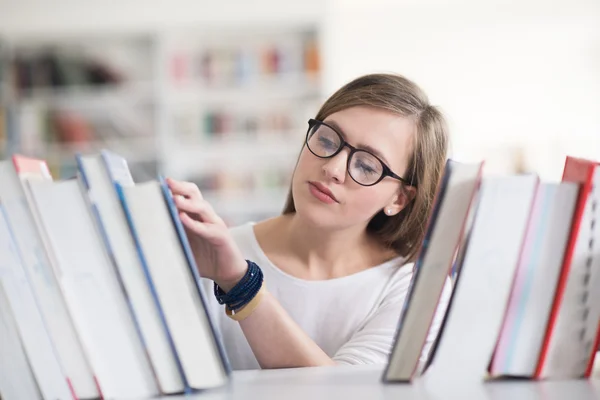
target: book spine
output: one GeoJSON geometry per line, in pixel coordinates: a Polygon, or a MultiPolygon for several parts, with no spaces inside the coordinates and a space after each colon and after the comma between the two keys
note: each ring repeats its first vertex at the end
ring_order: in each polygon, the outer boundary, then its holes
{"type": "MultiPolygon", "coordinates": [[[[595,329],[595,337],[591,344],[591,349],[589,349],[589,356],[585,372],[584,373],[584,377],[588,378],[591,376],[594,365],[595,356],[600,347],[600,318],[598,318],[598,323],[595,329]]],[[[594,265],[593,259],[596,252],[594,250],[594,246],[597,246],[597,242],[593,239],[597,239],[594,235],[593,238],[589,243],[589,248],[590,252],[587,264],[586,265],[587,270],[586,272],[587,276],[591,278],[595,274],[599,274],[597,270],[600,266],[597,264],[594,265]],[[591,270],[596,267],[596,272],[591,270]]],[[[592,209],[595,213],[599,206],[598,199],[600,195],[594,192],[595,187],[591,189],[593,198],[592,209]]],[[[597,214],[595,214],[590,222],[593,231],[596,225],[600,221],[596,221],[597,214]]],[[[593,286],[592,279],[589,279],[590,289],[597,292],[599,289],[593,286]]],[[[600,170],[600,166],[596,166],[596,169],[600,170]]],[[[597,279],[595,283],[599,283],[597,279]]],[[[585,311],[589,311],[589,308],[585,311]]]]}
{"type": "Polygon", "coordinates": [[[172,220],[178,235],[190,270],[192,275],[206,316],[210,326],[211,332],[219,353],[225,373],[229,375],[232,371],[222,342],[218,334],[213,320],[208,309],[208,305],[202,284],[200,275],[184,228],[181,222],[170,191],[164,179],[160,176],[160,185],[172,220]]]}
{"type": "Polygon", "coordinates": [[[161,323],[163,327],[171,350],[174,356],[178,370],[183,382],[185,393],[191,393],[191,388],[186,377],[183,367],[165,318],[164,311],[160,303],[152,277],[142,248],[127,200],[122,186],[118,182],[114,182],[114,186],[120,201],[132,236],[135,244],[139,259],[155,305],[158,312],[161,323]]]}
{"type": "Polygon", "coordinates": [[[569,241],[560,277],[556,289],[555,296],[547,326],[547,329],[542,344],[539,355],[539,359],[533,377],[537,379],[542,377],[544,366],[546,362],[549,348],[563,300],[572,263],[578,236],[582,227],[582,220],[589,193],[591,181],[591,177],[581,190],[579,195],[578,204],[571,231],[569,241]]]}
{"type": "MultiPolygon", "coordinates": [[[[593,240],[587,245],[588,232],[593,239],[595,235],[595,221],[594,210],[598,195],[594,193],[594,177],[599,167],[585,160],[573,159],[566,162],[563,181],[577,181],[576,177],[580,177],[579,182],[581,186],[578,198],[577,208],[574,218],[561,273],[555,292],[555,296],[543,341],[539,354],[539,358],[534,375],[536,379],[544,378],[545,371],[548,365],[552,342],[559,339],[554,337],[558,334],[556,330],[560,323],[561,313],[572,312],[568,309],[564,309],[565,294],[568,290],[569,282],[572,274],[577,272],[582,266],[581,261],[576,261],[582,257],[575,258],[576,248],[581,245],[581,241],[586,241],[587,252],[585,262],[586,274],[591,275],[593,256],[593,240]],[[591,210],[591,220],[587,220],[587,214],[588,206],[591,210]],[[567,174],[568,168],[572,170],[578,167],[578,171],[567,174]]],[[[581,362],[586,362],[585,376],[591,370],[598,343],[600,333],[592,339],[584,342],[592,348],[589,357],[581,362]]],[[[583,321],[584,326],[581,330],[581,341],[585,341],[585,335],[588,328],[585,324],[585,320],[589,314],[589,304],[582,313],[586,316],[583,321]]],[[[585,296],[584,304],[587,302],[587,296],[585,296]]],[[[585,288],[584,292],[590,290],[585,288]]],[[[589,286],[589,282],[584,285],[589,286]]]]}

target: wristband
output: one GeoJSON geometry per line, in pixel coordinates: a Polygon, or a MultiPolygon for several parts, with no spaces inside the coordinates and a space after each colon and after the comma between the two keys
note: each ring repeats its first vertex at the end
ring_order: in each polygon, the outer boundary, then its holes
{"type": "Polygon", "coordinates": [[[259,266],[252,261],[246,260],[248,267],[246,273],[238,283],[230,290],[226,293],[214,282],[214,294],[220,305],[225,304],[227,308],[233,311],[238,311],[248,304],[257,294],[261,288],[263,281],[263,273],[259,266]]]}
{"type": "Polygon", "coordinates": [[[263,283],[260,288],[256,295],[253,297],[251,301],[242,308],[235,312],[228,307],[225,308],[226,314],[228,316],[234,320],[239,322],[247,318],[257,308],[261,301],[265,293],[266,289],[266,285],[263,283]]]}

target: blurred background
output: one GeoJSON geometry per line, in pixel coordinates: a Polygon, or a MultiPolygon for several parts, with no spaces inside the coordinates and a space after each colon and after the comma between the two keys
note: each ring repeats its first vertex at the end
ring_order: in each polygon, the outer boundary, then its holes
{"type": "Polygon", "coordinates": [[[301,2],[266,0],[211,2],[204,0],[123,0],[114,3],[96,0],[0,0],[0,158],[16,153],[46,158],[56,179],[72,176],[75,171],[74,153],[108,148],[126,157],[137,181],[152,179],[158,173],[196,182],[216,209],[230,225],[267,217],[281,212],[294,164],[305,134],[308,119],[314,116],[321,103],[341,85],[363,73],[392,72],[404,74],[424,88],[433,104],[439,105],[449,120],[452,133],[451,156],[460,161],[486,160],[486,174],[534,171],[545,179],[560,179],[565,155],[600,159],[600,3],[596,0],[305,0],[301,2]]]}

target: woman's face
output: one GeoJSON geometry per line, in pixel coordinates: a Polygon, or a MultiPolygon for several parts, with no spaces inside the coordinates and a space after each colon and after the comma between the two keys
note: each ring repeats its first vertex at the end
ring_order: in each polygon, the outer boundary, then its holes
{"type": "MultiPolygon", "coordinates": [[[[348,159],[351,150],[347,147],[332,158],[318,158],[305,146],[300,156],[292,181],[292,191],[297,214],[318,225],[335,229],[341,229],[359,225],[366,226],[372,217],[382,210],[391,210],[391,215],[395,215],[403,209],[408,200],[402,189],[402,182],[387,176],[374,186],[361,186],[350,177],[347,171],[348,159]]],[[[412,140],[415,130],[414,121],[387,111],[368,107],[352,107],[330,115],[323,121],[338,131],[347,143],[356,148],[366,150],[375,155],[399,176],[404,177],[412,149],[412,140]]]]}

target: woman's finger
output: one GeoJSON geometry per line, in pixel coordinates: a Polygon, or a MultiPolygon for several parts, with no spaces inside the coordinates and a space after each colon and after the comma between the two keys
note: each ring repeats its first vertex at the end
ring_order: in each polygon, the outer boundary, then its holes
{"type": "Polygon", "coordinates": [[[174,201],[178,209],[178,210],[193,214],[197,214],[201,222],[208,223],[219,223],[220,219],[214,211],[211,205],[207,202],[203,200],[195,200],[182,197],[175,197],[174,201]]]}
{"type": "Polygon", "coordinates": [[[190,231],[195,234],[207,240],[214,240],[216,237],[216,231],[213,226],[204,223],[191,218],[188,214],[184,212],[180,212],[179,215],[183,225],[190,231]]]}
{"type": "Polygon", "coordinates": [[[203,199],[202,195],[197,185],[193,183],[189,182],[175,180],[171,178],[167,178],[166,181],[174,197],[181,196],[192,199],[203,199]]]}

